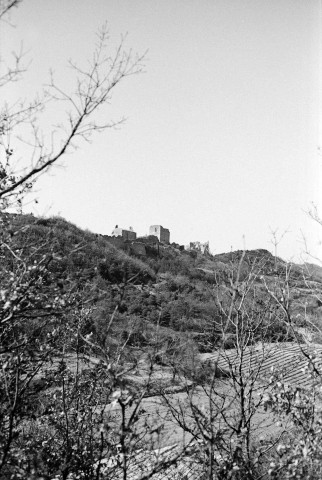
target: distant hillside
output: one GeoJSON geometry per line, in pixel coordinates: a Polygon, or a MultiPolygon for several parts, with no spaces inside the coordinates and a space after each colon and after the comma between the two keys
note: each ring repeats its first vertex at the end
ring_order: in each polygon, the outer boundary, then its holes
{"type": "Polygon", "coordinates": [[[238,279],[241,286],[237,293],[242,296],[242,288],[246,288],[249,276],[252,275],[251,289],[246,300],[252,308],[253,322],[262,321],[262,328],[257,331],[252,341],[260,340],[264,332],[269,342],[294,340],[294,332],[283,319],[283,309],[275,305],[267,291],[267,286],[275,289],[278,296],[286,278],[289,290],[290,310],[299,328],[303,328],[307,323],[321,324],[321,308],[317,293],[322,281],[322,268],[314,265],[297,265],[289,264],[262,249],[243,252],[239,251],[213,255],[192,251],[181,251],[173,245],[161,249],[157,256],[154,250],[143,258],[128,254],[112,245],[102,236],[81,229],[61,218],[36,218],[32,216],[18,215],[10,218],[15,251],[27,259],[38,259],[45,255],[52,257],[48,267],[52,276],[50,282],[55,282],[60,291],[81,295],[93,311],[86,325],[86,332],[92,332],[97,342],[115,349],[121,340],[127,338],[126,347],[130,353],[138,350],[156,348],[168,359],[177,352],[183,355],[187,347],[203,352],[212,351],[222,340],[227,347],[234,347],[234,327],[229,327],[223,339],[222,325],[224,312],[228,310],[234,290],[234,282],[238,279]],[[117,306],[117,313],[112,332],[106,333],[107,323],[117,306]]]}

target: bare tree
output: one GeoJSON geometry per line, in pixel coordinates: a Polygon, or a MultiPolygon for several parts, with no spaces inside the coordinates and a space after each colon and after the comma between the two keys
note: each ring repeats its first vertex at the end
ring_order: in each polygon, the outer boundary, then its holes
{"type": "MultiPolygon", "coordinates": [[[[142,72],[144,56],[136,55],[126,50],[123,38],[115,51],[109,52],[109,35],[106,24],[97,33],[97,43],[92,58],[86,67],[82,67],[70,60],[69,65],[75,74],[75,88],[72,93],[64,91],[56,82],[52,76],[46,90],[45,95],[42,99],[37,98],[27,105],[23,104],[16,107],[4,106],[0,116],[0,144],[2,148],[2,153],[0,187],[0,199],[2,203],[2,208],[6,207],[13,197],[21,201],[21,197],[30,189],[40,174],[56,163],[67,153],[74,149],[79,139],[89,141],[91,136],[95,132],[100,132],[120,124],[123,120],[107,122],[102,124],[98,123],[95,117],[96,112],[109,103],[114,89],[126,78],[142,72]],[[44,140],[44,133],[40,129],[37,113],[48,106],[50,102],[64,102],[66,106],[66,118],[62,120],[56,128],[56,138],[59,132],[59,140],[52,136],[49,142],[44,140]],[[22,124],[28,124],[32,136],[28,141],[32,148],[29,166],[24,162],[25,168],[21,174],[17,174],[14,162],[14,147],[12,143],[14,131],[22,124]]],[[[17,55],[16,64],[5,72],[0,80],[0,85],[16,80],[22,72],[21,61],[21,55],[17,55]]]]}
{"type": "MultiPolygon", "coordinates": [[[[15,216],[7,213],[8,207],[19,210],[25,196],[33,187],[39,176],[76,148],[79,140],[90,141],[92,134],[102,132],[119,124],[124,120],[101,123],[97,122],[97,113],[110,103],[114,89],[125,79],[142,71],[144,55],[137,55],[125,49],[125,39],[121,40],[116,50],[109,48],[109,34],[105,24],[98,32],[96,45],[92,57],[85,67],[68,62],[76,85],[70,93],[60,88],[52,76],[42,96],[27,102],[18,100],[13,105],[3,104],[0,111],[0,213],[1,221],[0,242],[1,270],[0,328],[1,402],[0,415],[1,435],[0,471],[4,479],[16,475],[28,476],[51,475],[60,470],[61,478],[82,471],[86,478],[100,478],[100,461],[95,472],[93,467],[99,459],[114,455],[115,439],[106,428],[106,404],[116,398],[114,393],[120,391],[122,395],[117,398],[121,408],[132,402],[139,407],[143,393],[135,400],[120,390],[122,369],[120,360],[122,349],[121,345],[116,359],[106,358],[106,352],[100,352],[101,361],[90,368],[83,368],[89,357],[97,354],[98,345],[91,346],[81,332],[84,315],[90,315],[91,308],[85,307],[82,287],[65,279],[66,285],[63,293],[54,272],[61,259],[57,251],[55,241],[38,239],[29,226],[19,224],[15,216]],[[40,114],[56,102],[65,103],[65,116],[56,127],[57,135],[42,131],[40,114]],[[23,160],[23,170],[19,167],[15,158],[15,145],[20,140],[27,144],[25,151],[31,155],[23,160]],[[76,371],[66,366],[66,357],[76,349],[76,371]],[[48,464],[43,460],[48,449],[48,464]],[[49,387],[54,393],[46,395],[49,387]],[[22,131],[27,137],[20,137],[22,131]]],[[[2,62],[0,88],[6,88],[20,79],[25,70],[23,50],[15,54],[10,65],[2,62]]],[[[138,417],[134,413],[121,438],[122,449],[129,450],[127,438],[134,449],[132,425],[138,417]]],[[[19,0],[0,2],[0,20],[5,21],[10,10],[20,4],[19,0]]],[[[124,455],[123,470],[127,471],[126,459],[124,455]]],[[[91,303],[91,297],[87,295],[86,305],[91,303]]],[[[110,325],[115,321],[112,314],[110,325]]]]}
{"type": "MultiPolygon", "coordinates": [[[[237,267],[234,263],[228,282],[225,287],[221,282],[214,286],[213,294],[219,313],[214,320],[214,329],[222,340],[213,345],[213,354],[205,354],[201,364],[196,361],[191,373],[192,384],[187,384],[185,401],[176,401],[167,395],[163,397],[174,419],[192,440],[194,447],[192,455],[205,479],[261,479],[270,453],[274,449],[284,431],[283,426],[276,428],[276,437],[272,438],[264,433],[275,421],[274,416],[264,411],[269,393],[273,387],[270,370],[263,373],[274,348],[270,343],[275,334],[275,341],[284,339],[287,333],[285,312],[265,290],[262,283],[265,264],[265,260],[259,259],[251,264],[246,263],[246,252],[242,252],[237,267]],[[263,441],[258,439],[263,436],[263,441]]],[[[177,373],[180,376],[180,366],[176,365],[177,373]]]]}

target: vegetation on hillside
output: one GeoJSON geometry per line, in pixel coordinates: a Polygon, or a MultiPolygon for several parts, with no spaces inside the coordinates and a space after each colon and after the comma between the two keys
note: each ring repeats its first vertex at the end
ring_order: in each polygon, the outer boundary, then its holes
{"type": "MultiPolygon", "coordinates": [[[[289,266],[279,258],[277,271],[276,261],[268,251],[247,251],[240,266],[242,251],[214,256],[181,252],[168,246],[158,256],[152,255],[139,260],[116,248],[102,237],[82,230],[60,218],[47,219],[30,216],[17,215],[11,218],[5,215],[3,221],[11,221],[8,235],[12,235],[11,249],[24,263],[28,269],[41,261],[46,263],[46,274],[42,274],[41,283],[48,305],[53,306],[57,295],[64,308],[77,297],[84,305],[89,304],[95,309],[84,327],[101,346],[106,341],[105,324],[116,308],[117,327],[109,334],[109,341],[119,341],[112,335],[129,336],[128,347],[145,348],[152,343],[153,332],[157,331],[161,341],[180,342],[180,337],[190,337],[200,351],[211,351],[222,342],[222,305],[228,304],[233,293],[232,285],[238,272],[242,290],[244,280],[253,272],[256,277],[247,301],[252,303],[252,309],[267,314],[266,341],[294,341],[294,331],[282,320],[283,312],[272,300],[266,289],[262,279],[268,284],[277,279],[284,283],[285,271],[290,270],[289,279],[297,315],[302,310],[307,287],[303,288],[303,269],[298,266],[289,266]],[[273,311],[275,320],[271,320],[273,311]]],[[[225,342],[226,347],[234,347],[234,328],[227,326],[225,342]]],[[[312,306],[306,305],[306,313],[314,315],[319,301],[312,299],[312,306]]],[[[8,269],[13,258],[8,248],[4,253],[8,269]]],[[[259,332],[252,341],[259,341],[263,333],[259,332]]],[[[303,327],[303,315],[299,315],[298,324],[303,327]]],[[[3,292],[3,303],[8,302],[5,292],[3,292]]],[[[21,303],[15,314],[23,308],[21,303]]]]}
{"type": "MultiPolygon", "coordinates": [[[[144,357],[151,374],[157,367],[173,369],[172,379],[190,379],[197,385],[212,385],[212,370],[200,369],[199,353],[225,349],[249,348],[263,342],[303,341],[299,330],[308,320],[318,322],[318,300],[309,311],[302,308],[309,292],[313,298],[312,281],[318,289],[319,278],[306,277],[301,266],[287,264],[265,251],[235,252],[215,256],[181,252],[170,246],[140,259],[117,249],[101,236],[82,230],[60,218],[40,218],[2,213],[2,226],[1,342],[5,377],[8,387],[4,392],[2,417],[12,419],[4,430],[2,441],[8,451],[3,458],[4,471],[7,476],[18,468],[30,475],[33,468],[49,475],[60,472],[64,479],[73,471],[82,471],[87,479],[93,475],[93,459],[101,447],[105,457],[112,457],[121,439],[113,430],[113,441],[108,434],[101,445],[93,428],[106,419],[105,409],[117,394],[119,404],[136,401],[140,411],[141,397],[156,389],[148,377],[142,385],[133,374],[144,357]],[[70,428],[67,418],[82,414],[82,423],[76,430],[70,428]],[[285,303],[276,301],[287,285],[290,310],[285,310],[285,303]],[[87,460],[77,457],[86,440],[90,447],[87,460]],[[60,449],[49,452],[45,446],[55,437],[60,449]],[[92,409],[85,415],[88,404],[100,405],[100,414],[96,418],[92,409]],[[15,439],[30,445],[23,457],[15,439]],[[29,457],[40,450],[42,458],[34,457],[34,467],[27,466],[29,457]],[[17,400],[10,418],[10,407],[13,396],[17,400]],[[66,464],[65,470],[60,469],[62,457],[66,464]],[[59,419],[59,411],[64,417],[63,424],[59,419]],[[289,321],[288,314],[297,320],[289,321]],[[31,421],[32,415],[40,420],[31,421]]],[[[135,432],[139,416],[133,418],[130,426],[123,436],[124,448],[128,453],[136,450],[139,444],[135,432]]],[[[241,379],[237,375],[232,385],[238,394],[241,379]]]]}

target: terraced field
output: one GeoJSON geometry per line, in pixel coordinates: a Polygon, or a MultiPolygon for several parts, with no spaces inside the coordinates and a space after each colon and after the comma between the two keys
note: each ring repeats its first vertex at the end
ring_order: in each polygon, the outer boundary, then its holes
{"type": "Polygon", "coordinates": [[[273,371],[278,371],[283,381],[301,388],[306,388],[310,386],[311,381],[306,371],[306,367],[308,363],[308,357],[311,357],[316,369],[322,372],[322,346],[318,344],[276,343],[274,344],[263,344],[247,348],[241,356],[236,349],[226,350],[201,355],[202,362],[209,362],[217,365],[218,369],[227,374],[231,371],[235,372],[241,367],[244,373],[257,374],[263,380],[271,376],[273,371]]]}
{"type": "MultiPolygon", "coordinates": [[[[259,345],[246,349],[241,357],[235,349],[201,355],[201,362],[215,364],[218,369],[227,376],[216,380],[216,393],[233,398],[234,394],[229,378],[231,372],[241,371],[246,375],[255,375],[259,379],[254,384],[254,388],[260,392],[268,384],[267,380],[272,376],[273,371],[278,372],[282,381],[300,388],[309,388],[311,381],[307,373],[306,367],[310,357],[318,370],[322,368],[322,345],[309,345],[289,343],[259,345]]],[[[178,454],[183,445],[191,442],[191,437],[175,422],[169,404],[186,414],[188,419],[191,399],[188,388],[186,392],[174,393],[168,397],[169,405],[166,405],[159,396],[148,399],[144,399],[142,404],[143,412],[140,419],[141,425],[156,425],[162,426],[157,441],[162,450],[154,450],[157,452],[165,449],[167,459],[178,454]]],[[[175,464],[161,472],[152,476],[154,480],[181,479],[193,480],[200,477],[200,465],[191,461],[192,457],[186,455],[175,464]]],[[[288,424],[277,424],[272,414],[266,411],[260,405],[252,419],[255,440],[260,438],[273,437],[278,433],[288,428],[288,424]]],[[[209,396],[206,389],[199,387],[194,390],[194,401],[205,408],[209,405],[209,396]]],[[[139,455],[136,461],[143,459],[141,474],[147,473],[149,468],[154,468],[150,458],[147,462],[147,452],[139,455]]],[[[137,466],[133,466],[133,471],[129,478],[132,480],[140,478],[138,474],[137,466]]],[[[230,405],[230,413],[234,415],[234,400],[230,405]]],[[[218,418],[218,428],[222,427],[218,418]]]]}

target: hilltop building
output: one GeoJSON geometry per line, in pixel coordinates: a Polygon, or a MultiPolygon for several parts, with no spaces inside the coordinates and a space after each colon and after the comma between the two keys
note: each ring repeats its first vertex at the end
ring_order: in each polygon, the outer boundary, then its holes
{"type": "Polygon", "coordinates": [[[161,243],[169,244],[170,242],[170,232],[168,229],[164,228],[160,225],[151,225],[149,229],[149,235],[151,235],[156,236],[161,243]]]}
{"type": "Polygon", "coordinates": [[[119,228],[117,224],[112,232],[112,236],[115,237],[121,237],[125,240],[129,241],[133,241],[136,240],[136,236],[137,236],[136,232],[134,232],[132,227],[129,227],[128,231],[127,229],[119,228]]]}
{"type": "Polygon", "coordinates": [[[202,243],[198,241],[194,242],[190,242],[190,244],[186,246],[186,248],[185,249],[189,251],[195,251],[199,252],[203,254],[208,254],[210,253],[209,246],[209,241],[202,243]]]}

